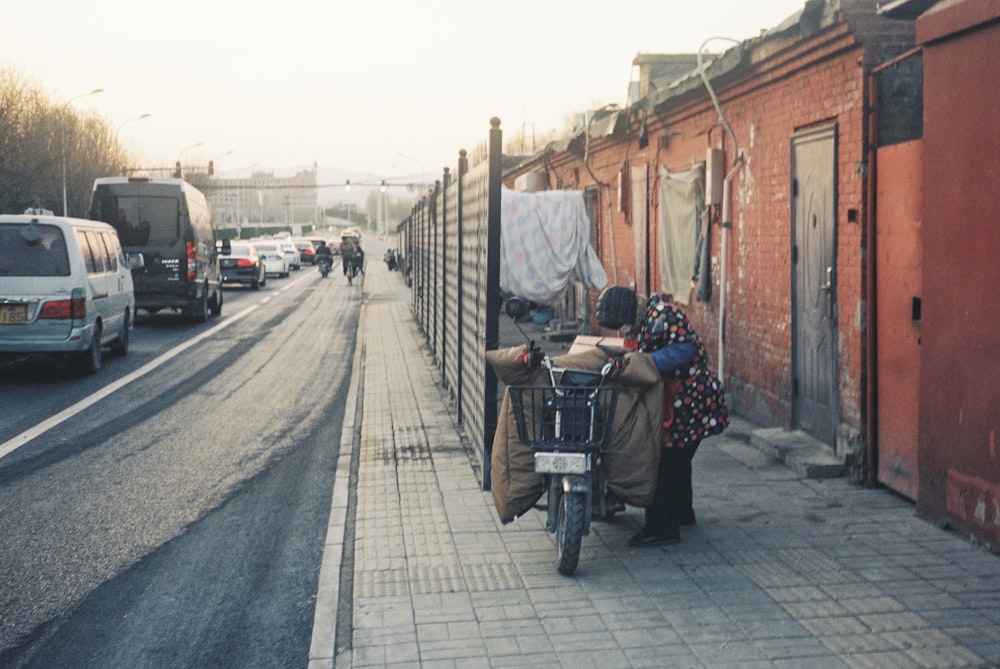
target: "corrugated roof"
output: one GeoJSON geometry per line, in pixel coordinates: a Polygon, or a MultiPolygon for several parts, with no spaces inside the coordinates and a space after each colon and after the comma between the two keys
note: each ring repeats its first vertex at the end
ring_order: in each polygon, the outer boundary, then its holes
{"type": "Polygon", "coordinates": [[[895,19],[912,20],[917,18],[929,9],[936,4],[937,0],[893,0],[889,2],[879,2],[877,8],[877,13],[895,19]]]}

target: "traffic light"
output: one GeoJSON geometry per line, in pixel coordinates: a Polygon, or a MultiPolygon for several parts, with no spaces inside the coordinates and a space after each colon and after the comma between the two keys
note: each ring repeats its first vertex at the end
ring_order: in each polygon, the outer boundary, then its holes
{"type": "Polygon", "coordinates": [[[178,160],[175,165],[174,177],[176,178],[180,178],[182,177],[182,173],[181,162],[178,160]]]}
{"type": "Polygon", "coordinates": [[[214,161],[210,160],[208,163],[208,169],[207,173],[209,177],[213,176],[214,172],[214,161]]]}
{"type": "Polygon", "coordinates": [[[385,180],[384,179],[381,181],[380,190],[381,192],[385,192],[387,188],[387,185],[385,180]]]}
{"type": "Polygon", "coordinates": [[[348,179],[345,184],[345,191],[348,192],[352,189],[351,188],[350,180],[348,179]]]}

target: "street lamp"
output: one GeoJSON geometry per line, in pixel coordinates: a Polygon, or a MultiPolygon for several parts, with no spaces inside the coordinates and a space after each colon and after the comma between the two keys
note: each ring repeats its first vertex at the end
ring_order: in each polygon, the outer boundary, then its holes
{"type": "Polygon", "coordinates": [[[75,100],[104,92],[104,88],[97,88],[88,93],[82,94],[71,98],[64,102],[61,108],[64,112],[61,120],[62,142],[62,168],[63,202],[63,217],[68,216],[67,176],[67,159],[66,128],[65,113],[70,103],[75,100]]]}
{"type": "Polygon", "coordinates": [[[119,143],[119,135],[122,127],[127,124],[131,122],[142,120],[148,118],[153,115],[149,113],[145,113],[137,117],[131,118],[127,120],[122,122],[118,127],[115,134],[115,144],[118,145],[119,143]]]}
{"type": "Polygon", "coordinates": [[[182,166],[183,155],[190,149],[196,148],[202,146],[203,146],[203,142],[199,142],[181,150],[177,160],[175,174],[177,178],[183,177],[182,166]]]}
{"type": "MultiPolygon", "coordinates": [[[[115,134],[115,146],[116,154],[120,146],[119,139],[119,135],[122,127],[127,124],[136,121],[142,120],[153,116],[149,113],[145,113],[140,116],[128,119],[120,124],[117,128],[115,134]]],[[[124,164],[122,166],[122,174],[127,176],[127,170],[124,164]]]]}
{"type": "MultiPolygon", "coordinates": [[[[243,219],[242,216],[243,202],[245,191],[244,185],[239,183],[236,184],[237,203],[236,207],[237,225],[238,232],[241,228],[243,219]]],[[[257,166],[257,162],[250,165],[239,168],[236,172],[236,179],[240,179],[243,171],[248,169],[251,170],[251,176],[248,178],[252,179],[253,169],[257,166]]],[[[246,220],[249,222],[249,213],[246,220]]],[[[249,206],[247,208],[249,212],[249,206]]]]}
{"type": "Polygon", "coordinates": [[[236,151],[230,150],[226,152],[209,160],[208,165],[208,176],[213,176],[214,172],[214,162],[218,159],[232,154],[236,151]]]}

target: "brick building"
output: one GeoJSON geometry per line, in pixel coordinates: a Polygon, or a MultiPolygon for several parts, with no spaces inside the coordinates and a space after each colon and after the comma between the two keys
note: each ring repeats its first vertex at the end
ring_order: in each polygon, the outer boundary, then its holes
{"type": "MultiPolygon", "coordinates": [[[[1000,325],[983,302],[970,319],[970,286],[996,286],[970,270],[974,267],[996,277],[997,235],[991,228],[990,170],[971,160],[959,171],[951,164],[965,156],[997,156],[996,90],[988,70],[997,57],[999,3],[994,0],[948,0],[918,20],[935,0],[897,0],[879,9],[875,0],[811,0],[781,25],[712,56],[705,53],[691,70],[691,55],[638,56],[635,93],[625,108],[606,108],[588,114],[572,137],[553,144],[504,175],[506,184],[584,190],[593,223],[593,239],[612,283],[631,285],[641,294],[666,289],[684,304],[722,373],[734,410],[758,423],[802,431],[825,443],[867,484],[883,483],[915,500],[924,514],[959,525],[993,545],[1000,545],[1000,475],[990,414],[992,377],[955,375],[961,366],[952,349],[954,334],[942,318],[969,324],[984,356],[1000,325]],[[927,243],[974,260],[955,282],[952,263],[926,261],[920,250],[927,243]],[[915,31],[926,24],[926,85],[915,31]],[[950,451],[958,438],[966,448],[959,467],[950,451]],[[945,219],[954,211],[966,211],[961,229],[945,219]],[[934,398],[944,386],[953,392],[944,406],[934,398]],[[951,379],[929,383],[928,369],[951,379]],[[965,398],[964,387],[978,391],[975,399],[965,398]],[[943,329],[931,335],[930,321],[943,329]]],[[[570,296],[561,308],[589,324],[597,294],[570,296]]]]}
{"type": "Polygon", "coordinates": [[[852,462],[861,456],[865,320],[863,255],[866,206],[867,76],[871,68],[913,46],[913,23],[877,16],[873,1],[807,1],[802,11],[761,36],[732,46],[718,56],[703,56],[704,79],[698,66],[671,81],[644,69],[691,61],[685,54],[665,59],[636,58],[640,73],[637,95],[625,109],[605,109],[590,115],[574,138],[520,165],[519,172],[543,171],[549,188],[584,188],[592,205],[596,244],[614,283],[633,285],[641,295],[663,288],[665,217],[664,191],[670,181],[697,173],[703,190],[688,216],[698,217],[687,234],[707,236],[708,244],[699,255],[694,245],[672,270],[699,278],[671,288],[698,326],[723,374],[736,410],[762,424],[787,426],[809,432],[852,462]]]}

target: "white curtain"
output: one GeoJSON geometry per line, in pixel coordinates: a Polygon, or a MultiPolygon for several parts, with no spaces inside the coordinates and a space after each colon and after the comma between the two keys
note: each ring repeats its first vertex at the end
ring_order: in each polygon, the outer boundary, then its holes
{"type": "Polygon", "coordinates": [[[578,281],[588,288],[601,289],[607,284],[607,277],[599,258],[590,243],[590,224],[581,191],[560,191],[520,192],[504,188],[502,192],[501,215],[501,250],[500,289],[508,294],[549,306],[561,299],[571,281],[578,281]]]}
{"type": "Polygon", "coordinates": [[[659,261],[661,285],[662,290],[673,295],[675,302],[689,304],[691,300],[691,291],[698,267],[698,249],[704,200],[703,194],[704,172],[701,166],[685,172],[669,172],[662,165],[659,169],[659,261]]]}

